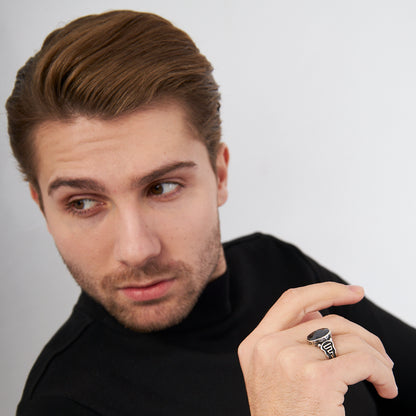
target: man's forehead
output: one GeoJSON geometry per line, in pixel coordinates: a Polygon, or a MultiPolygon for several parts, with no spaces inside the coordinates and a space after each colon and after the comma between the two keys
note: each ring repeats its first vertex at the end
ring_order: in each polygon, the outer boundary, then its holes
{"type": "Polygon", "coordinates": [[[184,105],[177,101],[171,100],[165,100],[147,106],[127,114],[120,115],[116,117],[110,117],[90,116],[82,114],[77,114],[65,119],[58,119],[46,120],[36,127],[33,135],[36,147],[41,146],[45,138],[60,143],[62,138],[69,132],[80,141],[96,140],[99,141],[108,138],[117,138],[117,133],[130,129],[141,128],[156,128],[160,130],[168,130],[172,133],[184,133],[197,139],[201,140],[199,133],[188,117],[188,112],[184,105]]]}
{"type": "Polygon", "coordinates": [[[193,130],[189,128],[182,107],[173,105],[152,108],[112,120],[106,120],[81,116],[65,121],[55,121],[46,122],[38,128],[35,140],[39,171],[39,180],[43,183],[44,191],[49,193],[63,184],[81,178],[94,178],[108,176],[111,171],[119,176],[136,173],[141,176],[149,175],[158,170],[160,166],[170,166],[173,162],[178,163],[193,161],[199,158],[201,149],[208,155],[205,145],[195,135],[193,130]]]}

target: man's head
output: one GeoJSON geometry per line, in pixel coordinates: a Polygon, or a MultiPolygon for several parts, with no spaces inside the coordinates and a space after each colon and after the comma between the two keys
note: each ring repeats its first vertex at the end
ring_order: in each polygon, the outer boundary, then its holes
{"type": "Polygon", "coordinates": [[[108,120],[116,118],[168,99],[173,99],[183,105],[189,121],[205,143],[213,168],[221,135],[219,108],[220,97],[217,85],[212,75],[212,67],[187,34],[175,27],[168,21],[153,14],[122,10],[82,17],[51,33],[45,40],[41,50],[25,64],[18,73],[14,90],[7,103],[10,141],[14,154],[25,177],[38,192],[37,173],[37,157],[34,141],[35,130],[45,121],[55,120],[68,121],[80,115],[108,120]]]}
{"type": "Polygon", "coordinates": [[[10,134],[13,150],[31,187],[32,196],[42,209],[50,232],[65,263],[80,286],[126,326],[141,331],[159,330],[176,324],[189,314],[207,283],[225,271],[226,265],[220,241],[218,209],[227,199],[227,178],[228,150],[220,141],[219,90],[212,77],[212,68],[187,35],[157,16],[124,11],[80,18],[48,36],[42,49],[19,73],[14,91],[7,104],[10,134]]]}

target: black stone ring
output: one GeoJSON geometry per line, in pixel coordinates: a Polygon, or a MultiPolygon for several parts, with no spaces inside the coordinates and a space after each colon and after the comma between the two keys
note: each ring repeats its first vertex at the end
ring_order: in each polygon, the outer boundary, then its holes
{"type": "Polygon", "coordinates": [[[336,358],[336,350],[332,338],[331,331],[327,328],[321,328],[309,334],[307,338],[308,343],[317,347],[321,349],[325,354],[328,359],[336,358]]]}

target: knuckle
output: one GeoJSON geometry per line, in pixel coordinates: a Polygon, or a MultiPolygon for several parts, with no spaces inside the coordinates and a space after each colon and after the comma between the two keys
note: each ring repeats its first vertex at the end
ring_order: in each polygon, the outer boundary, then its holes
{"type": "Polygon", "coordinates": [[[296,347],[288,347],[279,351],[276,355],[276,360],[282,368],[289,369],[293,368],[295,365],[299,360],[299,352],[296,347]]]}
{"type": "Polygon", "coordinates": [[[260,338],[251,339],[248,337],[243,341],[242,341],[238,347],[237,352],[238,357],[241,364],[247,364],[250,362],[259,364],[264,365],[270,358],[273,354],[273,344],[269,336],[264,336],[260,338]]]}
{"type": "Polygon", "coordinates": [[[245,338],[239,345],[237,349],[237,353],[240,359],[250,355],[252,351],[256,341],[253,335],[251,334],[245,338]]]}
{"type": "Polygon", "coordinates": [[[373,370],[378,366],[380,365],[380,362],[373,354],[369,353],[364,353],[362,358],[363,364],[365,363],[373,370]]]}
{"type": "Polygon", "coordinates": [[[280,298],[283,302],[291,304],[290,303],[296,302],[296,299],[298,299],[300,295],[299,294],[297,289],[295,288],[291,288],[289,289],[288,289],[282,294],[280,298]]]}
{"type": "Polygon", "coordinates": [[[376,335],[372,333],[370,333],[371,342],[372,342],[376,349],[380,351],[385,352],[384,344],[383,343],[380,338],[376,335]]]}
{"type": "Polygon", "coordinates": [[[248,350],[247,345],[244,340],[238,347],[237,352],[238,356],[240,360],[244,359],[247,355],[247,350],[248,350]]]}
{"type": "Polygon", "coordinates": [[[321,385],[324,381],[328,381],[331,377],[331,373],[329,367],[323,364],[323,363],[319,361],[317,362],[311,362],[305,365],[302,370],[301,375],[303,381],[309,384],[314,385],[321,385]]]}
{"type": "Polygon", "coordinates": [[[254,354],[259,357],[268,357],[272,354],[273,354],[276,347],[275,342],[272,336],[264,336],[258,340],[255,344],[253,350],[254,354]]]}
{"type": "Polygon", "coordinates": [[[274,358],[274,365],[277,371],[287,379],[297,382],[303,382],[304,378],[303,374],[304,372],[304,367],[305,363],[300,362],[299,357],[299,348],[294,346],[284,348],[277,352],[274,358]]]}

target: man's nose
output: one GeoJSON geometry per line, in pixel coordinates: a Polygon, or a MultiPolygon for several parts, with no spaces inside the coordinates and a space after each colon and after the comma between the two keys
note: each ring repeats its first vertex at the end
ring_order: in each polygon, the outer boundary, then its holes
{"type": "Polygon", "coordinates": [[[117,261],[131,267],[140,267],[146,264],[147,261],[159,255],[162,247],[158,235],[152,226],[153,222],[151,218],[147,218],[134,209],[128,209],[119,214],[119,219],[116,223],[116,227],[115,256],[117,261]]]}

